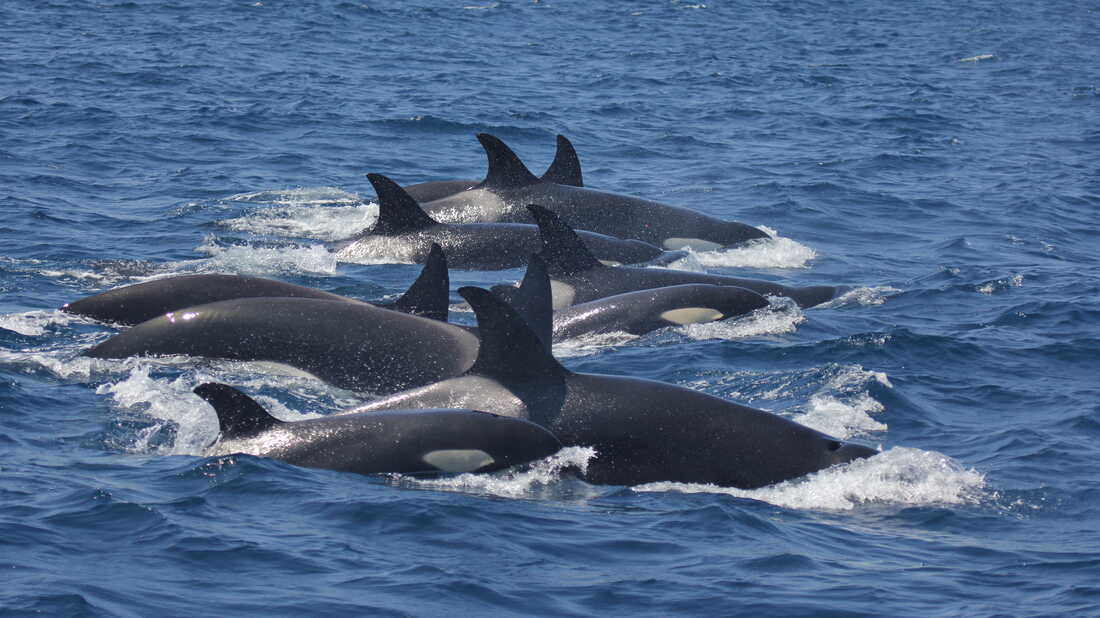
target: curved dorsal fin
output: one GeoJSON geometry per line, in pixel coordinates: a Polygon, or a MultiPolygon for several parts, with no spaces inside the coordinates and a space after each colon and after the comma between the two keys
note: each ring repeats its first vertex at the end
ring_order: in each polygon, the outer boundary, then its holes
{"type": "Polygon", "coordinates": [[[476,287],[468,286],[459,289],[459,293],[472,307],[477,317],[481,341],[477,359],[468,373],[499,379],[540,377],[565,375],[569,373],[553,356],[524,318],[512,307],[489,291],[476,287]]]}
{"type": "Polygon", "coordinates": [[[238,390],[227,385],[216,383],[204,383],[192,391],[209,403],[217,413],[221,435],[229,439],[252,436],[284,422],[271,415],[254,400],[238,390]]]}
{"type": "Polygon", "coordinates": [[[592,254],[574,230],[566,224],[553,212],[539,205],[529,205],[528,208],[538,226],[543,248],[539,254],[545,261],[550,272],[566,275],[571,275],[603,266],[592,254]]]}
{"type": "Polygon", "coordinates": [[[551,285],[544,260],[537,255],[532,255],[529,260],[525,274],[518,288],[511,285],[493,286],[492,291],[499,298],[514,308],[526,321],[545,347],[550,348],[552,344],[553,316],[551,285]]]}
{"type": "Polygon", "coordinates": [[[583,187],[583,180],[579,157],[570,141],[562,135],[558,134],[556,139],[557,143],[555,157],[551,164],[541,178],[544,182],[548,182],[579,187],[583,187]]]}
{"type": "Polygon", "coordinates": [[[430,251],[421,273],[409,288],[393,305],[396,310],[427,318],[446,322],[448,318],[449,304],[449,275],[446,259],[439,244],[432,243],[430,251]]]}
{"type": "Polygon", "coordinates": [[[416,231],[439,223],[424,212],[416,201],[403,189],[396,183],[384,175],[371,173],[367,175],[376,192],[379,205],[379,212],[377,221],[371,231],[371,234],[394,235],[416,231]]]}
{"type": "Polygon", "coordinates": [[[495,189],[506,189],[526,186],[540,182],[539,178],[533,175],[513,151],[502,141],[494,136],[484,133],[479,133],[477,138],[485,150],[488,161],[488,171],[486,177],[479,186],[495,189]]]}

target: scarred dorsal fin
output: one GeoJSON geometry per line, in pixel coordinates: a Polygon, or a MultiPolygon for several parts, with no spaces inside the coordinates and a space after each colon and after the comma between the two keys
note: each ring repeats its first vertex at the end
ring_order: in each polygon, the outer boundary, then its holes
{"type": "Polygon", "coordinates": [[[545,262],[537,255],[532,255],[528,263],[525,275],[518,288],[511,285],[493,286],[492,291],[499,298],[514,308],[526,321],[545,347],[549,348],[552,344],[552,325],[553,321],[552,292],[545,262]]]}
{"type": "Polygon", "coordinates": [[[499,379],[513,378],[518,379],[546,376],[561,376],[569,373],[553,356],[550,350],[516,310],[487,290],[469,286],[458,289],[459,293],[472,307],[477,317],[481,341],[477,359],[468,373],[499,379]]]}
{"type": "Polygon", "coordinates": [[[427,259],[419,276],[405,293],[393,304],[396,310],[427,318],[446,322],[448,318],[449,304],[449,278],[447,262],[440,244],[432,243],[427,259]]]}
{"type": "Polygon", "coordinates": [[[529,205],[528,208],[538,226],[543,248],[539,254],[545,261],[549,271],[557,274],[572,275],[594,268],[604,267],[592,254],[575,231],[550,210],[538,205],[529,205]]]}
{"type": "Polygon", "coordinates": [[[226,385],[217,383],[205,383],[195,388],[193,392],[209,403],[216,411],[222,437],[230,439],[251,436],[283,423],[271,415],[254,400],[236,389],[226,385]]]}
{"type": "Polygon", "coordinates": [[[541,178],[544,182],[548,182],[579,187],[583,187],[582,172],[578,154],[569,140],[562,135],[557,135],[557,145],[555,157],[553,161],[541,178]]]}
{"type": "Polygon", "coordinates": [[[371,231],[372,234],[393,235],[412,232],[439,224],[423,211],[417,202],[402,188],[392,180],[381,174],[367,174],[368,178],[376,192],[379,205],[379,213],[377,221],[371,231]]]}
{"type": "Polygon", "coordinates": [[[488,171],[486,177],[480,186],[493,189],[505,189],[525,186],[541,182],[539,178],[533,175],[518,157],[504,142],[492,135],[481,133],[476,136],[485,150],[488,162],[488,171]]]}

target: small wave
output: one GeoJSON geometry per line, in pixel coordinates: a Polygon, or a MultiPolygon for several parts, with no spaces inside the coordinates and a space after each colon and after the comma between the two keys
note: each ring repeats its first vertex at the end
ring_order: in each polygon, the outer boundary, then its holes
{"type": "Polygon", "coordinates": [[[620,331],[601,333],[592,333],[586,334],[555,343],[553,347],[553,355],[558,359],[590,355],[610,347],[620,346],[639,339],[639,336],[620,331]]]}
{"type": "Polygon", "coordinates": [[[850,305],[871,306],[884,304],[887,298],[901,291],[897,288],[889,286],[877,286],[873,287],[859,287],[844,292],[839,296],[816,307],[822,309],[833,308],[850,305]]]}
{"type": "Polygon", "coordinates": [[[232,230],[264,235],[316,239],[326,241],[333,241],[347,238],[361,231],[369,229],[377,218],[378,210],[376,203],[345,206],[318,207],[314,205],[297,204],[267,208],[239,217],[220,221],[219,225],[232,230]]]}
{"type": "Polygon", "coordinates": [[[850,510],[864,504],[893,504],[905,506],[921,506],[951,504],[976,504],[984,499],[985,477],[974,469],[967,469],[941,453],[896,446],[873,457],[826,469],[801,478],[758,489],[746,490],[711,485],[662,482],[642,485],[632,488],[641,492],[715,493],[758,500],[786,508],[820,510],[850,510]]]}
{"type": "Polygon", "coordinates": [[[266,190],[237,194],[224,198],[229,201],[285,205],[292,206],[341,204],[355,204],[361,202],[361,198],[357,195],[334,187],[299,187],[299,188],[275,190],[266,190]]]}
{"type": "Polygon", "coordinates": [[[779,268],[783,269],[804,268],[817,256],[816,251],[791,239],[778,236],[773,230],[761,228],[773,236],[769,238],[750,241],[740,246],[709,251],[696,252],[689,248],[689,254],[693,254],[697,262],[705,267],[744,268],[779,268]]]}
{"type": "Polygon", "coordinates": [[[769,306],[756,310],[745,316],[714,322],[683,325],[679,330],[686,336],[695,340],[716,339],[735,340],[764,335],[775,335],[793,332],[805,319],[804,314],[793,300],[783,297],[768,297],[769,306]]]}
{"type": "Polygon", "coordinates": [[[69,325],[76,321],[81,321],[81,319],[58,310],[36,310],[20,313],[0,315],[0,328],[8,330],[26,336],[43,336],[56,327],[69,325]]]}
{"type": "Polygon", "coordinates": [[[576,469],[584,474],[590,461],[596,456],[596,450],[590,447],[565,447],[556,454],[529,465],[490,474],[467,473],[449,477],[422,479],[397,475],[398,480],[406,480],[412,486],[442,490],[489,495],[510,498],[532,497],[541,488],[553,485],[561,481],[563,472],[570,469],[576,469]]]}
{"type": "Polygon", "coordinates": [[[1024,279],[1023,274],[1015,274],[1005,278],[987,282],[979,285],[975,287],[975,291],[988,295],[1015,287],[1022,287],[1024,279]]]}
{"type": "Polygon", "coordinates": [[[182,262],[172,265],[177,268],[199,272],[233,273],[243,275],[301,274],[330,275],[336,274],[337,256],[322,245],[274,247],[261,247],[246,245],[219,246],[213,237],[208,236],[196,250],[211,256],[208,259],[196,262],[182,262]]]}

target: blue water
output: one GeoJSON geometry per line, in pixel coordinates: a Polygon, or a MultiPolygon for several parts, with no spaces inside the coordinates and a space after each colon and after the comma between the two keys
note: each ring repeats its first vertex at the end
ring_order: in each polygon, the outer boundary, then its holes
{"type": "MultiPolygon", "coordinates": [[[[489,2],[103,1],[5,0],[0,7],[0,602],[4,615],[914,615],[1100,615],[1100,224],[1100,10],[1092,3],[921,2],[489,2]],[[777,239],[745,250],[694,254],[675,266],[806,284],[851,285],[850,294],[806,312],[778,302],[774,311],[733,322],[566,342],[555,350],[572,369],[661,379],[743,402],[884,450],[871,460],[757,491],[664,483],[638,487],[591,486],[560,470],[592,455],[574,448],[523,472],[426,480],[311,470],[253,457],[204,458],[201,449],[217,434],[213,412],[189,390],[212,378],[252,392],[284,418],[335,412],[363,397],[256,365],[178,359],[91,362],[77,353],[114,330],[55,311],[65,301],[172,273],[227,272],[264,275],[367,299],[399,293],[419,271],[413,264],[337,264],[323,244],[364,228],[375,214],[367,172],[383,172],[401,182],[481,177],[485,163],[474,134],[485,131],[505,139],[538,174],[551,159],[556,133],[570,136],[580,153],[588,186],[658,200],[769,228],[777,239]]],[[[516,280],[521,272],[455,272],[451,286],[516,280]]],[[[473,321],[455,295],[456,320],[473,321]]]]}

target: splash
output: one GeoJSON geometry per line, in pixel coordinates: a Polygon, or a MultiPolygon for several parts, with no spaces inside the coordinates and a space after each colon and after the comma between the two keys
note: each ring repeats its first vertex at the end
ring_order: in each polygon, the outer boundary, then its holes
{"type": "Polygon", "coordinates": [[[669,265],[670,268],[689,270],[695,271],[696,267],[745,268],[779,268],[783,269],[804,268],[816,257],[816,251],[791,239],[778,236],[774,230],[762,228],[773,237],[753,240],[734,247],[698,252],[691,249],[686,249],[688,256],[669,265]]]}
{"type": "Polygon", "coordinates": [[[348,238],[359,232],[369,229],[377,218],[378,208],[376,203],[341,206],[319,207],[313,204],[280,206],[262,209],[241,217],[220,221],[219,225],[228,229],[264,235],[315,239],[325,241],[333,241],[348,238]]]}
{"type": "Polygon", "coordinates": [[[26,336],[42,336],[55,329],[55,327],[67,326],[75,322],[84,321],[75,316],[56,310],[34,310],[29,312],[0,315],[0,328],[8,330],[26,336]]]}
{"type": "Polygon", "coordinates": [[[636,486],[634,491],[651,492],[713,493],[758,500],[786,508],[843,511],[867,504],[890,504],[908,507],[953,504],[975,504],[986,498],[984,476],[973,469],[967,469],[941,453],[910,448],[894,447],[873,457],[830,468],[801,478],[758,489],[746,490],[711,485],[663,482],[636,486]]]}
{"type": "Polygon", "coordinates": [[[889,297],[901,291],[897,288],[889,286],[879,286],[875,287],[859,287],[846,291],[837,297],[816,307],[820,309],[826,309],[852,305],[871,306],[884,304],[889,297]]]}
{"type": "Polygon", "coordinates": [[[624,345],[638,339],[639,336],[620,331],[613,332],[585,334],[553,344],[553,353],[555,357],[560,359],[591,355],[603,349],[624,345]]]}
{"type": "Polygon", "coordinates": [[[206,260],[187,262],[179,262],[172,265],[173,269],[203,273],[210,272],[260,276],[267,275],[292,274],[335,275],[337,263],[336,256],[322,245],[278,247],[261,247],[245,245],[219,246],[213,237],[208,236],[196,250],[211,256],[206,260]]]}
{"type": "Polygon", "coordinates": [[[827,372],[828,378],[810,398],[807,411],[793,418],[796,422],[841,439],[887,430],[887,425],[874,419],[872,415],[884,411],[884,406],[872,397],[867,389],[872,381],[888,388],[893,387],[885,373],[864,370],[858,366],[833,365],[827,372]]]}
{"type": "Polygon", "coordinates": [[[717,339],[734,340],[767,335],[776,335],[794,332],[799,324],[805,321],[805,315],[793,300],[783,297],[768,297],[769,306],[754,311],[747,315],[732,319],[714,322],[684,325],[678,329],[688,338],[696,340],[717,339]]]}
{"type": "Polygon", "coordinates": [[[596,455],[596,451],[590,447],[566,447],[555,454],[524,467],[514,468],[491,474],[466,473],[451,477],[420,479],[398,475],[397,478],[417,487],[511,498],[533,497],[539,489],[554,485],[560,482],[565,471],[571,469],[578,469],[582,475],[587,471],[588,464],[596,455]]]}
{"type": "Polygon", "coordinates": [[[975,290],[980,293],[987,295],[991,295],[995,293],[1015,287],[1022,287],[1024,279],[1023,274],[1014,274],[1007,278],[992,281],[976,286],[975,290]]]}

